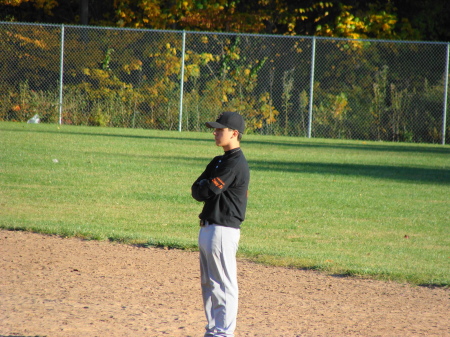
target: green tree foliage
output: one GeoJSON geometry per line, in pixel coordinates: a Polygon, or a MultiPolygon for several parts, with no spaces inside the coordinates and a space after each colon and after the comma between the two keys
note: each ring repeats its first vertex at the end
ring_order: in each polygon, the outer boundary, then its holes
{"type": "Polygon", "coordinates": [[[373,4],[368,4],[367,9],[356,8],[352,6],[344,5],[340,5],[339,9],[333,17],[333,21],[322,25],[317,25],[317,35],[344,37],[355,39],[377,38],[388,39],[407,39],[413,37],[414,32],[412,32],[408,21],[399,22],[396,10],[390,1],[383,5],[373,4]]]}
{"type": "Polygon", "coordinates": [[[45,23],[86,24],[101,26],[112,26],[142,28],[229,32],[293,35],[318,35],[355,38],[375,38],[446,41],[450,39],[446,18],[450,13],[450,2],[443,0],[396,0],[363,2],[354,0],[330,1],[297,0],[292,1],[284,0],[273,1],[265,0],[175,0],[171,1],[153,0],[108,0],[102,1],[84,0],[0,0],[0,21],[40,22],[45,23]]]}

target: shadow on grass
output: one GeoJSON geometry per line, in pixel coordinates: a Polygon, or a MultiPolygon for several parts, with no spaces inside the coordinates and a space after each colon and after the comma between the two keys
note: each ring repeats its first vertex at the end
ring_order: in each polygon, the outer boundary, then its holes
{"type": "MultiPolygon", "coordinates": [[[[369,165],[345,163],[304,162],[260,161],[248,159],[251,171],[267,171],[335,175],[359,177],[366,177],[391,180],[435,184],[450,184],[450,169],[429,168],[382,165],[369,165]]],[[[423,153],[450,154],[450,146],[437,146],[394,144],[371,144],[343,143],[299,141],[297,137],[295,142],[285,138],[279,141],[266,140],[247,140],[243,143],[264,145],[267,152],[275,151],[271,146],[278,147],[282,146],[297,147],[300,152],[302,148],[320,148],[348,150],[389,152],[393,155],[398,152],[423,153]]],[[[112,129],[114,133],[104,132],[82,132],[63,130],[44,130],[25,128],[17,129],[0,128],[0,130],[15,132],[25,132],[56,133],[62,135],[67,135],[113,137],[166,140],[175,140],[199,142],[211,142],[213,140],[181,136],[177,137],[172,137],[153,135],[133,135],[120,133],[120,130],[112,129]]],[[[203,167],[205,163],[205,158],[180,157],[174,158],[162,157],[158,159],[165,161],[169,164],[182,160],[197,163],[203,167]]]]}
{"type": "Polygon", "coordinates": [[[415,182],[439,184],[450,184],[450,169],[441,169],[408,167],[377,165],[348,164],[326,163],[283,162],[263,161],[251,161],[250,159],[249,163],[251,170],[264,171],[275,171],[297,173],[303,173],[347,176],[360,177],[366,177],[411,182],[415,182]]]}
{"type": "MultiPolygon", "coordinates": [[[[335,175],[353,177],[365,177],[377,179],[394,180],[396,181],[433,184],[442,184],[446,185],[450,184],[450,169],[444,169],[420,167],[395,166],[385,165],[370,165],[346,163],[334,163],[290,161],[291,162],[251,160],[247,158],[251,171],[284,172],[306,174],[310,174],[335,175]]],[[[167,165],[179,165],[182,161],[202,168],[213,158],[179,157],[158,156],[152,155],[145,156],[133,154],[132,155],[124,153],[118,154],[97,153],[99,156],[112,155],[110,156],[139,157],[166,162],[167,165]]]]}
{"type": "MultiPolygon", "coordinates": [[[[244,135],[243,144],[263,145],[267,147],[273,146],[305,148],[314,148],[343,149],[363,151],[390,152],[397,152],[401,153],[408,152],[425,153],[450,154],[450,146],[445,145],[429,144],[396,143],[382,142],[378,143],[353,140],[348,140],[355,143],[345,143],[341,140],[336,140],[336,143],[325,142],[315,141],[311,142],[306,138],[293,137],[291,141],[287,136],[282,140],[273,141],[273,136],[267,140],[254,140],[245,138],[249,136],[244,135]]],[[[198,142],[210,142],[214,139],[205,139],[196,137],[174,136],[169,137],[164,135],[159,136],[155,135],[134,135],[121,133],[121,129],[110,128],[114,132],[83,132],[63,130],[43,130],[26,128],[18,129],[0,128],[0,130],[15,132],[55,133],[62,135],[67,134],[71,135],[90,136],[111,137],[120,138],[143,139],[178,140],[198,142]]],[[[188,130],[177,134],[184,135],[189,134],[188,130]]],[[[169,130],[175,133],[179,131],[173,130],[169,130]]],[[[159,131],[150,129],[147,131],[159,131]]],[[[108,128],[104,128],[101,130],[108,130],[108,128]]]]}
{"type": "MultiPolygon", "coordinates": [[[[252,172],[258,171],[287,172],[291,173],[333,175],[353,177],[365,177],[377,179],[394,180],[396,181],[433,184],[442,184],[446,185],[450,184],[450,169],[429,168],[381,165],[368,165],[345,163],[347,164],[312,162],[298,162],[262,161],[247,159],[252,172]]],[[[159,157],[157,160],[166,161],[168,165],[177,164],[181,161],[189,162],[192,165],[197,165],[203,168],[211,159],[186,157],[159,157]]],[[[152,156],[153,160],[156,157],[152,156]]]]}

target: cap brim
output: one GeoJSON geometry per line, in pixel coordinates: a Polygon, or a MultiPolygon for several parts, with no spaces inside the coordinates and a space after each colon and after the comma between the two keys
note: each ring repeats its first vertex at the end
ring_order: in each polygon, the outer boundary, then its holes
{"type": "Polygon", "coordinates": [[[205,125],[209,128],[226,128],[228,127],[217,122],[206,122],[205,125]]]}

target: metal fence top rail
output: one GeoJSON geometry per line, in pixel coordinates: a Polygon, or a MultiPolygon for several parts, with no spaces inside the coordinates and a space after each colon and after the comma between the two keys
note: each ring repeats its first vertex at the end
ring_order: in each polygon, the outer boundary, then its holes
{"type": "Polygon", "coordinates": [[[0,25],[28,25],[50,27],[61,27],[63,26],[73,28],[109,30],[110,29],[126,31],[147,32],[153,32],[176,33],[180,34],[185,33],[191,34],[214,35],[235,35],[257,37],[271,37],[291,39],[312,39],[321,40],[344,41],[357,41],[366,42],[389,43],[399,43],[433,45],[445,45],[450,44],[450,42],[433,41],[407,40],[372,39],[356,39],[340,37],[309,36],[305,35],[293,35],[265,34],[244,33],[228,32],[191,31],[185,30],[166,30],[142,28],[129,28],[106,26],[88,26],[84,25],[62,24],[33,23],[23,22],[10,22],[0,21],[0,25]]]}

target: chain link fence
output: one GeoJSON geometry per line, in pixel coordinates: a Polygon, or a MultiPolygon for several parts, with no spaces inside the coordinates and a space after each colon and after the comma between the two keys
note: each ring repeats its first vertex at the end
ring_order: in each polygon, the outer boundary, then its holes
{"type": "Polygon", "coordinates": [[[214,119],[223,110],[237,110],[245,117],[248,133],[268,135],[436,143],[448,142],[449,129],[446,122],[449,70],[449,43],[404,42],[308,37],[146,30],[35,24],[0,23],[0,120],[25,122],[37,114],[41,122],[69,124],[188,131],[205,130],[204,121],[214,119]]]}

